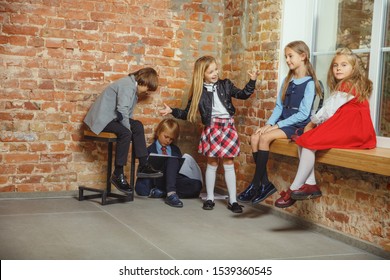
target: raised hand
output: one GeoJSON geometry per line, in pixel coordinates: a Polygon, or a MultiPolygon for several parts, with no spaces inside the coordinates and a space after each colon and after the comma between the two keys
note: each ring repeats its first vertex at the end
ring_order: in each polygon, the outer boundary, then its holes
{"type": "Polygon", "coordinates": [[[164,108],[160,110],[159,109],[159,113],[163,116],[165,116],[171,113],[172,113],[172,109],[166,104],[164,102],[164,108]]]}
{"type": "Polygon", "coordinates": [[[258,75],[260,74],[260,72],[255,65],[254,67],[253,65],[252,69],[247,71],[248,75],[249,75],[251,80],[256,80],[258,75]]]}

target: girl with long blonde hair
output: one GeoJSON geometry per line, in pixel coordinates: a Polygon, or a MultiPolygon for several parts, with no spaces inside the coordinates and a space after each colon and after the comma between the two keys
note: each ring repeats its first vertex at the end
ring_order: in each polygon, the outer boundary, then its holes
{"type": "Polygon", "coordinates": [[[234,167],[234,158],[238,155],[240,151],[238,134],[234,124],[234,119],[235,109],[232,102],[232,98],[243,99],[247,99],[255,91],[256,79],[259,74],[259,70],[248,71],[250,79],[243,90],[238,88],[228,79],[219,79],[219,73],[217,63],[214,57],[210,56],[202,56],[195,62],[192,81],[189,94],[188,103],[184,110],[177,108],[171,108],[164,103],[165,108],[159,112],[163,115],[172,114],[175,118],[184,119],[195,123],[197,114],[199,111],[204,127],[198,148],[198,152],[208,157],[205,178],[207,197],[203,205],[203,210],[212,210],[215,205],[214,200],[214,192],[216,177],[216,173],[219,161],[223,161],[225,180],[229,195],[228,209],[235,213],[242,213],[242,206],[237,203],[236,192],[236,177],[234,167]]]}
{"type": "Polygon", "coordinates": [[[265,125],[257,129],[251,136],[251,144],[254,160],[256,164],[256,170],[251,183],[238,197],[239,202],[251,202],[253,205],[259,203],[277,191],[274,185],[268,180],[267,171],[267,166],[270,144],[276,139],[290,139],[297,131],[302,130],[310,120],[310,115],[316,95],[321,96],[322,90],[310,60],[310,51],[307,45],[302,41],[293,41],[286,45],[284,50],[286,61],[289,71],[282,84],[281,89],[277,97],[276,105],[271,116],[268,120],[265,125]]]}

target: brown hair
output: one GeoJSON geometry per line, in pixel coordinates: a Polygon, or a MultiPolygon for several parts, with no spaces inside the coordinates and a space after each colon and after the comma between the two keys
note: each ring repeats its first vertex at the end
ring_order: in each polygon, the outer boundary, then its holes
{"type": "Polygon", "coordinates": [[[180,132],[180,128],[179,124],[176,120],[172,119],[164,119],[158,124],[154,134],[154,139],[157,139],[161,132],[167,132],[171,134],[174,141],[179,137],[180,132]]]}
{"type": "Polygon", "coordinates": [[[191,103],[187,117],[187,121],[188,120],[192,122],[195,122],[197,113],[198,111],[198,107],[200,99],[203,89],[204,75],[211,63],[216,63],[216,59],[211,56],[203,56],[196,60],[194,67],[192,82],[189,92],[189,100],[191,100],[191,103]]]}
{"type": "MultiPolygon", "coordinates": [[[[289,48],[300,55],[304,54],[305,58],[304,62],[306,67],[306,75],[311,76],[313,79],[315,84],[315,88],[316,94],[320,97],[322,97],[322,89],[320,84],[317,78],[313,67],[310,61],[310,52],[309,48],[304,41],[293,41],[286,45],[284,49],[289,48]]],[[[288,88],[289,82],[291,79],[293,75],[293,70],[290,69],[285,79],[284,84],[282,90],[282,94],[281,98],[283,102],[288,88]]]]}
{"type": "Polygon", "coordinates": [[[134,77],[139,86],[147,86],[148,90],[151,91],[156,91],[158,87],[158,75],[156,71],[152,68],[151,67],[147,67],[139,70],[135,72],[129,74],[129,76],[134,75],[134,77]]]}
{"type": "Polygon", "coordinates": [[[349,87],[349,93],[355,90],[359,103],[369,98],[372,92],[372,81],[368,79],[366,72],[365,72],[363,64],[359,56],[358,56],[349,49],[347,48],[342,48],[337,50],[335,55],[332,60],[328,71],[327,78],[327,83],[331,92],[339,90],[342,84],[347,84],[349,87]],[[341,56],[343,55],[346,57],[347,61],[352,67],[352,73],[347,77],[339,81],[334,77],[333,70],[333,65],[335,60],[337,56],[341,56]]]}

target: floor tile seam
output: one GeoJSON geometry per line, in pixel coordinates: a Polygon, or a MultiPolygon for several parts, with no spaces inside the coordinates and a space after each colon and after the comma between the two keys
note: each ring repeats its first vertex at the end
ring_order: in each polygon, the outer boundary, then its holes
{"type": "Polygon", "coordinates": [[[272,258],[272,260],[283,260],[296,259],[300,259],[307,260],[309,259],[321,257],[321,258],[332,259],[328,257],[332,257],[349,256],[354,256],[354,255],[358,256],[363,254],[364,255],[373,255],[371,254],[366,252],[363,252],[359,253],[345,253],[333,254],[315,255],[300,256],[295,257],[281,258],[272,258]]]}
{"type": "Polygon", "coordinates": [[[79,214],[97,213],[103,213],[105,212],[100,210],[98,211],[87,211],[73,212],[75,211],[69,212],[53,212],[49,213],[45,212],[32,213],[14,214],[0,214],[0,217],[9,217],[28,216],[36,216],[53,215],[70,214],[74,214],[81,215],[79,214]]]}
{"type": "Polygon", "coordinates": [[[128,229],[138,236],[146,242],[157,249],[158,250],[169,257],[170,259],[175,260],[175,258],[155,244],[146,238],[141,234],[133,228],[127,224],[122,221],[118,218],[109,212],[105,210],[102,207],[102,211],[104,212],[126,228],[128,229]]]}
{"type": "Polygon", "coordinates": [[[12,201],[29,200],[36,200],[59,199],[77,199],[76,197],[72,196],[60,196],[62,197],[54,196],[41,197],[37,196],[38,197],[7,197],[1,198],[0,196],[0,201],[12,201]]]}

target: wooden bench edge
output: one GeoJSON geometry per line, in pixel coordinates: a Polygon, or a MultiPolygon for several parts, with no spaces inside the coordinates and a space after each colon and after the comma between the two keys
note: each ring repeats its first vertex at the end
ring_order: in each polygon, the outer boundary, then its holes
{"type": "MultiPolygon", "coordinates": [[[[331,149],[318,151],[316,157],[316,161],[321,163],[353,169],[387,176],[390,176],[390,149],[384,148],[376,148],[374,149],[359,150],[353,149],[331,149]]],[[[298,157],[298,146],[289,140],[285,139],[277,139],[270,145],[270,152],[293,157],[298,157]]]]}

